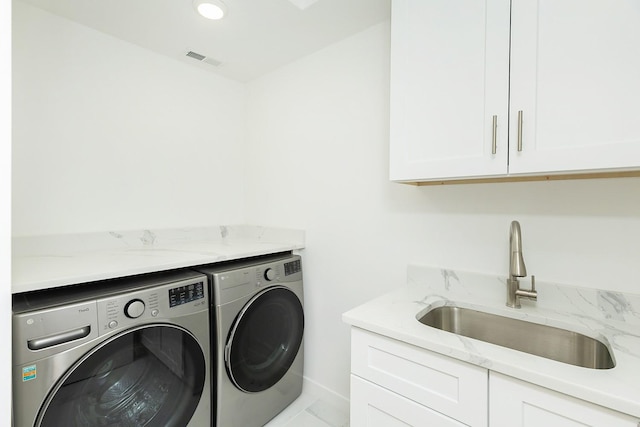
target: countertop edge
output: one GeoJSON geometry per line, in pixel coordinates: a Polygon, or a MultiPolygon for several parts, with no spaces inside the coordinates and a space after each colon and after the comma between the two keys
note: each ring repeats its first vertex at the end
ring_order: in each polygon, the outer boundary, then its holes
{"type": "Polygon", "coordinates": [[[305,231],[241,225],[215,227],[94,233],[73,235],[17,237],[13,241],[12,266],[12,294],[39,290],[143,274],[248,258],[275,253],[305,249],[305,231]]]}

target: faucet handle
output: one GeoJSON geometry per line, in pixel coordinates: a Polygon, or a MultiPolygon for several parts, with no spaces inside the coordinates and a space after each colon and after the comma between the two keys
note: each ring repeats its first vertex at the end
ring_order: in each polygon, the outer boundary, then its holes
{"type": "Polygon", "coordinates": [[[531,275],[531,291],[534,292],[536,291],[535,286],[535,276],[533,275],[531,275]]]}

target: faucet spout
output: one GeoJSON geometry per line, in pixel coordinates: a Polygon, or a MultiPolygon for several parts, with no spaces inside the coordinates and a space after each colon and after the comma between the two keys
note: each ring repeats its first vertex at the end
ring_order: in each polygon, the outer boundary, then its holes
{"type": "Polygon", "coordinates": [[[506,305],[513,308],[521,308],[520,298],[537,299],[537,292],[535,289],[535,279],[532,275],[532,286],[530,290],[520,289],[518,277],[526,277],[527,273],[522,252],[522,238],[520,225],[518,221],[512,221],[510,228],[510,240],[509,275],[507,282],[507,300],[506,305]]]}
{"type": "Polygon", "coordinates": [[[522,252],[522,241],[520,225],[518,221],[512,221],[510,229],[510,257],[509,272],[510,278],[521,277],[526,277],[527,273],[522,252]]]}

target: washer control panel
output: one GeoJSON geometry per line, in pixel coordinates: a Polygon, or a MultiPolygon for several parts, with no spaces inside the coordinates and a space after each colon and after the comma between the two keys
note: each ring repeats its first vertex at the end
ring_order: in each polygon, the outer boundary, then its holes
{"type": "Polygon", "coordinates": [[[139,299],[135,299],[130,301],[125,305],[124,312],[127,317],[134,319],[140,317],[144,313],[145,309],[145,303],[139,299]]]}
{"type": "Polygon", "coordinates": [[[193,279],[185,280],[179,280],[168,283],[98,300],[98,328],[100,333],[106,333],[119,329],[130,327],[148,321],[165,318],[172,318],[208,309],[207,282],[205,275],[193,279]]]}
{"type": "Polygon", "coordinates": [[[169,301],[170,307],[173,307],[184,304],[201,299],[205,298],[204,285],[203,281],[196,283],[169,289],[169,301]]]}
{"type": "Polygon", "coordinates": [[[276,271],[272,268],[267,268],[264,272],[264,279],[266,279],[268,281],[272,281],[277,278],[276,271]]]}
{"type": "Polygon", "coordinates": [[[114,297],[98,301],[98,314],[101,333],[102,332],[128,326],[138,319],[144,318],[151,314],[150,311],[159,311],[159,297],[157,289],[152,291],[139,292],[118,297],[114,297]]]}

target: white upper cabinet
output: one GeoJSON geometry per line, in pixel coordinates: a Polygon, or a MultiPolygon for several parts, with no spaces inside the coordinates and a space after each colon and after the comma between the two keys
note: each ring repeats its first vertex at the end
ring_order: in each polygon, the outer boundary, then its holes
{"type": "Polygon", "coordinates": [[[392,0],[391,52],[391,128],[390,175],[392,180],[431,179],[445,177],[469,177],[485,175],[504,175],[507,171],[507,136],[509,52],[509,0],[392,0]],[[493,115],[497,119],[495,155],[493,153],[493,115]]]}
{"type": "Polygon", "coordinates": [[[391,46],[391,87],[390,178],[399,181],[418,181],[635,170],[640,167],[640,21],[640,2],[635,0],[393,0],[391,46]]]}
{"type": "Polygon", "coordinates": [[[509,174],[538,173],[638,167],[640,163],[640,2],[636,0],[513,0],[512,5],[511,54],[510,146],[515,149],[510,151],[509,174]],[[518,130],[517,115],[522,110],[522,151],[517,151],[518,130]]]}

